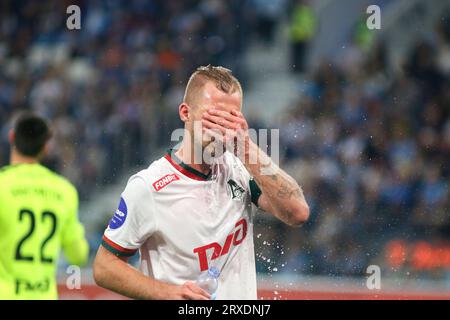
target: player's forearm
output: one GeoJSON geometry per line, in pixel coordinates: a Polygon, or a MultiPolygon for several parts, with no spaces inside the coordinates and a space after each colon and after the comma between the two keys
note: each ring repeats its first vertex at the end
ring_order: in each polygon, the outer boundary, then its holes
{"type": "Polygon", "coordinates": [[[152,299],[159,300],[168,299],[167,294],[173,286],[146,276],[142,273],[131,266],[127,263],[107,252],[104,248],[100,247],[99,252],[94,263],[94,278],[97,284],[102,287],[118,293],[133,299],[152,299]]]}
{"type": "Polygon", "coordinates": [[[247,169],[253,177],[270,204],[271,213],[283,221],[291,225],[300,225],[308,219],[309,215],[309,208],[304,196],[302,189],[294,179],[275,164],[270,157],[266,154],[254,143],[250,141],[247,149],[244,163],[247,169]]]}

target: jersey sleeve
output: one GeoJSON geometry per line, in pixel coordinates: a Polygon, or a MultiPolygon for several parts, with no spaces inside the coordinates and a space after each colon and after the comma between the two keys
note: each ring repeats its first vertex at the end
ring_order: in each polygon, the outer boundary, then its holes
{"type": "Polygon", "coordinates": [[[70,264],[83,265],[87,262],[89,253],[89,246],[87,241],[85,238],[85,230],[78,217],[78,194],[76,190],[73,186],[69,186],[66,191],[68,215],[62,230],[62,238],[61,240],[64,253],[70,264]]]}
{"type": "Polygon", "coordinates": [[[252,176],[249,181],[249,186],[252,203],[254,203],[257,207],[258,205],[258,201],[262,193],[262,192],[255,180],[254,180],[252,176]]]}
{"type": "Polygon", "coordinates": [[[108,250],[118,256],[132,256],[155,231],[156,225],[154,211],[153,196],[150,189],[143,178],[139,176],[132,176],[121,196],[120,202],[116,211],[111,219],[102,239],[102,245],[108,250]]]}

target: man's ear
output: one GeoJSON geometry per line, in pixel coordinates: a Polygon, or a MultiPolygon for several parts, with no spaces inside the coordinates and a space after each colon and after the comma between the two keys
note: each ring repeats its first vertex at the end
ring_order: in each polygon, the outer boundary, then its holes
{"type": "Polygon", "coordinates": [[[49,152],[50,146],[49,141],[47,141],[42,149],[42,150],[38,156],[39,159],[41,159],[47,156],[49,152]]]}
{"type": "Polygon", "coordinates": [[[190,120],[190,107],[184,102],[179,105],[179,115],[181,120],[185,123],[190,120]]]}
{"type": "Polygon", "coordinates": [[[8,134],[8,138],[10,145],[13,145],[14,143],[15,137],[15,133],[13,129],[10,129],[8,134]]]}

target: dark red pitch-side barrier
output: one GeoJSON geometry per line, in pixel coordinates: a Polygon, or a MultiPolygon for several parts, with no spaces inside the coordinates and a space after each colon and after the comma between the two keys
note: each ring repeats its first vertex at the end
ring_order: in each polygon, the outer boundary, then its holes
{"type": "MultiPolygon", "coordinates": [[[[439,292],[435,293],[431,292],[379,292],[375,294],[364,292],[348,292],[344,291],[340,292],[310,291],[280,291],[275,294],[274,290],[263,289],[258,291],[258,298],[264,300],[327,300],[450,300],[450,292],[439,292]]],[[[88,285],[83,285],[81,289],[77,290],[70,290],[64,285],[58,285],[59,296],[60,299],[108,300],[122,300],[127,298],[94,285],[90,284],[88,285]]]]}

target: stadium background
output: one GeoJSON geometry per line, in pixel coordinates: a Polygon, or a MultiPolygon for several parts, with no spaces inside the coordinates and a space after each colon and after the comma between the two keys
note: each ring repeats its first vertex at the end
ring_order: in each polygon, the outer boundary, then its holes
{"type": "MultiPolygon", "coordinates": [[[[244,110],[252,128],[279,128],[281,139],[281,165],[300,182],[311,208],[311,219],[300,229],[287,227],[266,215],[258,215],[255,225],[255,241],[260,297],[266,299],[331,298],[450,298],[450,199],[449,195],[450,123],[450,1],[385,0],[357,1],[232,0],[174,1],[153,0],[63,1],[59,0],[25,1],[0,1],[0,165],[8,164],[7,133],[18,110],[29,109],[50,118],[55,134],[46,165],[67,177],[77,186],[81,196],[80,218],[85,224],[93,258],[108,220],[116,208],[120,193],[131,173],[146,166],[170,145],[170,132],[181,125],[176,113],[187,77],[198,65],[222,65],[231,69],[244,85],[244,110]],[[382,270],[381,290],[370,291],[366,286],[366,267],[377,264],[382,270]],[[381,30],[368,30],[366,7],[372,3],[381,7],[381,30]],[[82,13],[80,30],[68,30],[66,8],[72,4],[79,5],[82,13]]],[[[59,272],[61,298],[121,298],[94,286],[89,268],[82,270],[82,290],[68,290],[65,285],[67,264],[62,258],[59,272]]]]}

